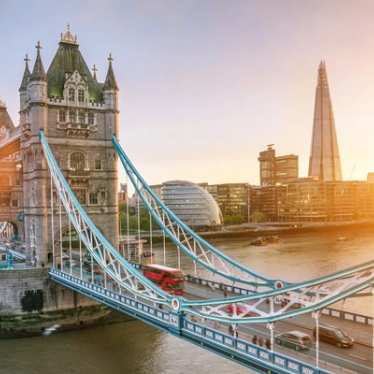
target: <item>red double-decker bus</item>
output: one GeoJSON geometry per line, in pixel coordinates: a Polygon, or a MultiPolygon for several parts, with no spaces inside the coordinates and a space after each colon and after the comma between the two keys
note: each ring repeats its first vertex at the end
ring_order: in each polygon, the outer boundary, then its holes
{"type": "Polygon", "coordinates": [[[160,288],[169,293],[175,295],[183,295],[184,283],[184,276],[183,272],[179,269],[169,267],[161,265],[155,264],[143,265],[143,275],[161,287],[160,288]]]}

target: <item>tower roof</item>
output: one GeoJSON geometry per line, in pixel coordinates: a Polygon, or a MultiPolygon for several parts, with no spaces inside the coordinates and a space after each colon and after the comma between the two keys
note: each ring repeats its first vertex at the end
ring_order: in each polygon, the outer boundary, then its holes
{"type": "Polygon", "coordinates": [[[111,53],[108,58],[109,64],[108,71],[106,77],[105,84],[104,82],[103,90],[114,90],[118,91],[118,87],[113,70],[112,65],[113,57],[112,59],[111,53]]]}
{"type": "Polygon", "coordinates": [[[6,106],[4,102],[0,100],[0,128],[5,127],[6,129],[13,130],[15,129],[15,127],[8,113],[6,106]]]}
{"type": "Polygon", "coordinates": [[[71,74],[77,71],[86,81],[88,86],[89,96],[91,100],[99,102],[102,101],[102,91],[101,86],[93,77],[79,49],[76,37],[73,37],[69,29],[63,35],[62,33],[58,49],[47,72],[48,88],[48,96],[63,97],[64,84],[66,80],[66,74],[71,74]]]}
{"type": "Polygon", "coordinates": [[[27,53],[24,60],[25,62],[25,68],[21,84],[19,88],[19,91],[26,91],[28,82],[29,82],[30,78],[30,72],[28,64],[29,60],[27,53]]]}
{"type": "Polygon", "coordinates": [[[40,52],[41,46],[39,40],[36,46],[37,51],[37,55],[32,73],[30,77],[30,81],[44,81],[46,80],[46,76],[43,64],[41,59],[40,52]]]}
{"type": "Polygon", "coordinates": [[[67,24],[67,28],[65,32],[63,33],[61,33],[61,42],[69,44],[78,45],[77,40],[77,36],[72,34],[70,31],[70,24],[67,24]]]}
{"type": "Polygon", "coordinates": [[[333,111],[330,94],[327,76],[326,65],[322,60],[318,69],[318,77],[315,98],[315,103],[313,129],[310,160],[309,161],[309,176],[313,177],[317,177],[321,180],[326,181],[342,180],[340,158],[338,145],[333,111]]]}

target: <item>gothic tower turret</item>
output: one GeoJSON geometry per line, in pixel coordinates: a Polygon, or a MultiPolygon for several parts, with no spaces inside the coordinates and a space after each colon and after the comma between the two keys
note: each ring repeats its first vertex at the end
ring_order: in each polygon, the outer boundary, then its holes
{"type": "MultiPolygon", "coordinates": [[[[25,68],[21,84],[19,88],[20,102],[20,112],[24,111],[25,107],[26,109],[26,104],[28,100],[27,87],[30,80],[30,78],[31,74],[29,69],[28,62],[30,61],[27,54],[26,55],[24,60],[25,62],[25,68]]],[[[20,123],[23,123],[22,119],[20,123]]]]}
{"type": "Polygon", "coordinates": [[[41,128],[47,133],[48,112],[47,103],[47,78],[42,61],[40,52],[41,46],[39,41],[36,46],[37,52],[34,66],[31,75],[27,78],[27,58],[26,61],[26,70],[24,76],[27,81],[27,92],[24,92],[24,88],[22,84],[20,93],[26,98],[21,109],[21,123],[24,135],[22,143],[22,147],[24,156],[23,165],[24,197],[24,211],[25,237],[29,258],[35,260],[39,264],[47,264],[48,230],[48,218],[47,197],[48,183],[46,179],[46,165],[38,137],[39,132],[41,128]]]}
{"type": "Polygon", "coordinates": [[[119,112],[118,107],[119,95],[119,90],[114,73],[112,65],[113,58],[110,53],[108,59],[109,64],[107,73],[103,88],[103,93],[104,101],[106,109],[105,114],[105,122],[107,123],[109,132],[109,136],[116,135],[118,138],[119,134],[119,112]]]}
{"type": "Polygon", "coordinates": [[[31,131],[33,135],[38,135],[39,129],[47,130],[47,106],[46,108],[47,100],[47,78],[42,61],[40,53],[41,46],[39,40],[36,46],[37,54],[35,62],[32,73],[31,73],[27,87],[27,91],[29,102],[30,109],[29,112],[29,121],[31,125],[31,131]]]}
{"type": "MultiPolygon", "coordinates": [[[[25,73],[27,84],[27,100],[23,101],[24,120],[22,124],[23,133],[21,146],[24,151],[24,198],[25,226],[28,230],[25,234],[26,246],[31,257],[37,260],[38,265],[51,263],[52,257],[51,210],[49,209],[51,193],[49,172],[43,156],[38,134],[43,129],[60,167],[83,207],[106,237],[116,246],[118,245],[118,190],[117,161],[111,142],[112,135],[118,133],[118,88],[113,71],[111,57],[105,83],[99,82],[96,76],[96,66],[92,75],[80,51],[76,36],[71,33],[69,27],[61,36],[57,51],[46,73],[40,55],[40,43],[38,43],[36,60],[30,77],[25,73]]],[[[58,219],[54,220],[54,237],[59,238],[61,232],[64,238],[70,228],[66,216],[63,212],[61,228],[58,219]]],[[[55,259],[57,264],[61,262],[61,256],[55,259]]],[[[25,85],[21,85],[23,94],[25,85]]]]}

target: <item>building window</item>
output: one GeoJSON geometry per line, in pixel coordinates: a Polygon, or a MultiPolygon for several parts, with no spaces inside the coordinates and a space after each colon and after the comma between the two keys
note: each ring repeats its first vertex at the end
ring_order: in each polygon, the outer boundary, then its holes
{"type": "Polygon", "coordinates": [[[79,103],[83,103],[85,98],[85,94],[83,89],[79,89],[78,92],[78,101],[79,103]]]}
{"type": "Polygon", "coordinates": [[[88,123],[89,125],[93,125],[95,121],[95,118],[94,113],[90,112],[88,114],[88,123]]]}
{"type": "Polygon", "coordinates": [[[101,200],[104,205],[106,198],[106,192],[105,191],[101,191],[101,200]]]}
{"type": "Polygon", "coordinates": [[[68,100],[74,102],[75,100],[75,89],[73,88],[69,88],[68,93],[68,100]]]}
{"type": "Polygon", "coordinates": [[[85,157],[83,153],[79,152],[75,152],[71,154],[70,159],[70,167],[74,170],[79,170],[81,171],[85,169],[85,157]]]}
{"type": "Polygon", "coordinates": [[[82,111],[80,111],[79,114],[79,123],[84,124],[85,122],[85,113],[82,111]]]}
{"type": "Polygon", "coordinates": [[[65,122],[66,120],[66,112],[64,110],[60,110],[59,113],[59,122],[65,122]]]}
{"type": "Polygon", "coordinates": [[[18,207],[18,200],[17,199],[13,199],[12,202],[12,207],[18,207]]]}
{"type": "Polygon", "coordinates": [[[76,121],[76,114],[75,110],[70,110],[69,113],[69,118],[70,122],[75,123],[76,121]]]}
{"type": "Polygon", "coordinates": [[[75,189],[75,193],[77,198],[81,204],[86,205],[86,190],[84,189],[75,189]]]}
{"type": "Polygon", "coordinates": [[[95,192],[91,192],[89,195],[89,200],[91,205],[97,205],[98,203],[98,194],[95,192]]]}
{"type": "Polygon", "coordinates": [[[10,192],[0,192],[0,206],[5,206],[9,207],[10,203],[10,192]]]}
{"type": "Polygon", "coordinates": [[[96,159],[95,162],[95,170],[101,170],[102,168],[102,163],[101,159],[96,159]]]}

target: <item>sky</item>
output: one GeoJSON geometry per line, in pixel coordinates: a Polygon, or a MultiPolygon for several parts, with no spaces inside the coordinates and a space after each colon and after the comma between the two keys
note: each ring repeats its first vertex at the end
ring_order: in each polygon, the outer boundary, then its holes
{"type": "Polygon", "coordinates": [[[17,124],[19,104],[18,90],[24,67],[24,54],[28,53],[34,63],[36,41],[41,40],[43,61],[46,70],[57,48],[60,34],[69,22],[72,32],[77,34],[81,52],[89,66],[97,64],[99,80],[105,80],[109,52],[114,56],[113,66],[120,89],[120,140],[127,153],[150,184],[176,179],[213,183],[242,182],[259,183],[258,153],[273,142],[278,155],[292,153],[299,155],[300,176],[306,176],[310,149],[317,70],[320,60],[326,60],[344,179],[366,179],[367,172],[374,171],[374,2],[361,0],[170,0],[88,1],[0,0],[0,99],[6,102],[13,121],[17,124]]]}

